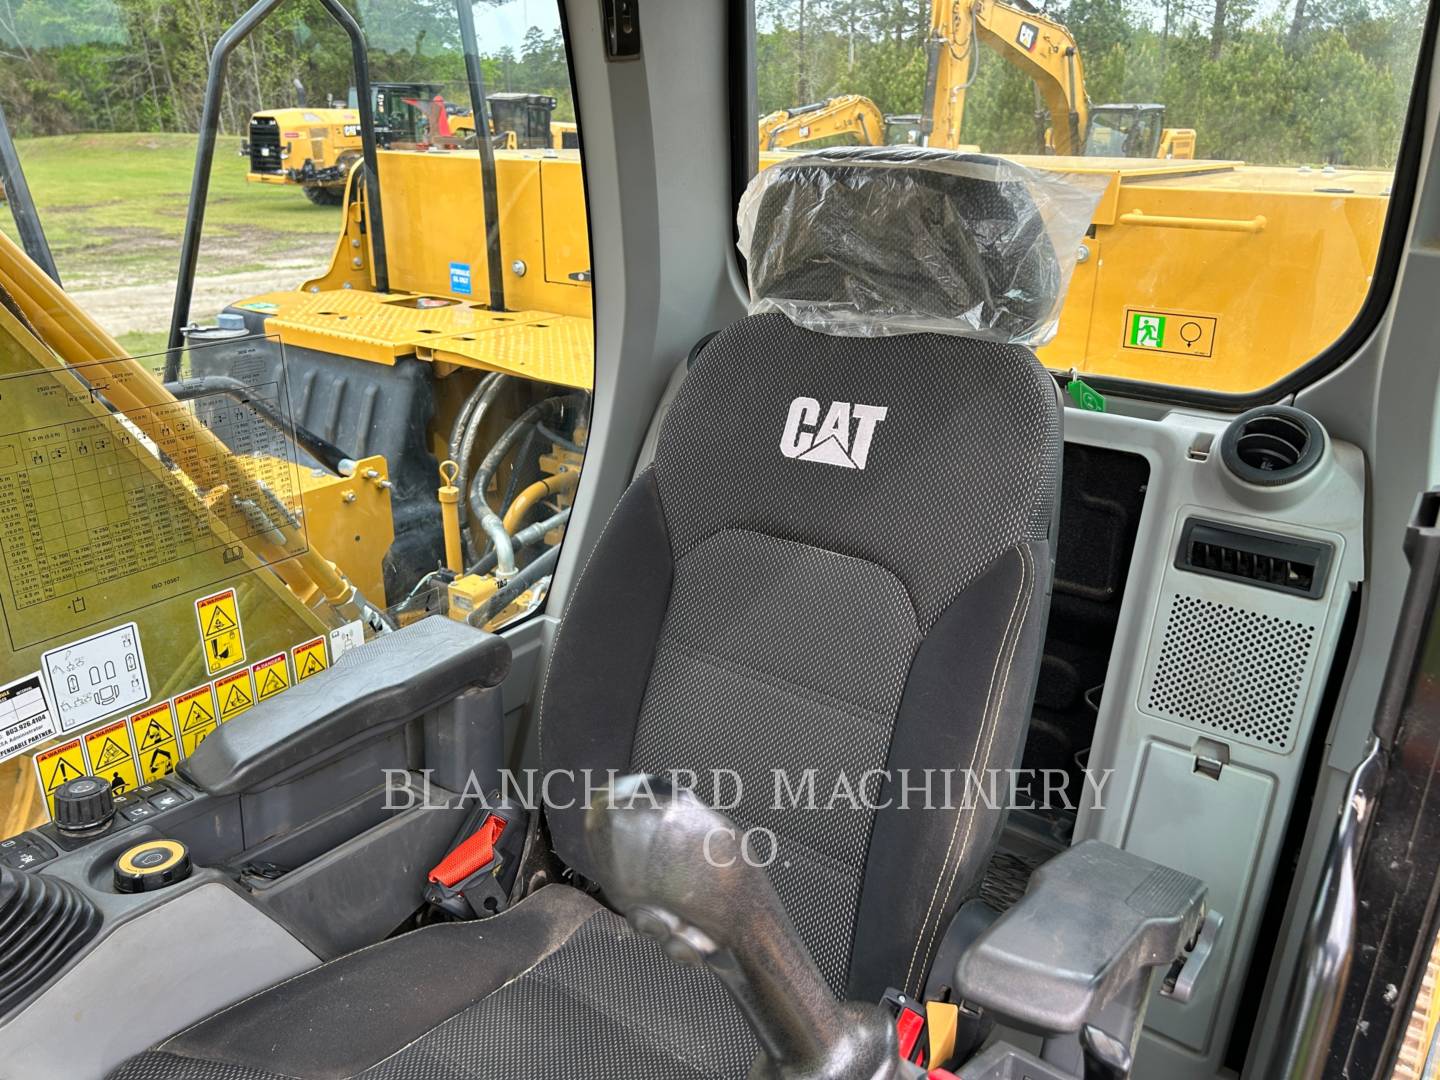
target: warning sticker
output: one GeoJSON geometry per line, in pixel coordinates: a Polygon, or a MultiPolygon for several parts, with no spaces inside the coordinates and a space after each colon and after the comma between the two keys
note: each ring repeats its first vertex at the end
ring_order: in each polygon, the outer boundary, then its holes
{"type": "Polygon", "coordinates": [[[1126,308],[1122,347],[1200,357],[1209,357],[1213,354],[1218,318],[1214,316],[1167,311],[1151,311],[1126,308]]]}
{"type": "Polygon", "coordinates": [[[46,741],[57,733],[53,717],[44,693],[39,672],[0,686],[0,761],[46,741]]]}
{"type": "Polygon", "coordinates": [[[139,786],[138,773],[126,721],[122,719],[85,734],[84,739],[91,774],[110,781],[112,792],[118,794],[133,790],[139,786]]]}
{"type": "Polygon", "coordinates": [[[303,681],[324,670],[328,665],[325,643],[325,639],[320,637],[296,646],[291,650],[297,680],[303,681]]]}
{"type": "Polygon", "coordinates": [[[189,756],[218,725],[216,710],[210,684],[206,683],[174,698],[174,710],[184,755],[189,756]]]}
{"type": "Polygon", "coordinates": [[[246,660],[236,594],[233,588],[195,600],[195,605],[208,673],[213,675],[246,660]]]}
{"type": "Polygon", "coordinates": [[[40,786],[46,797],[47,804],[52,817],[54,813],[53,792],[66,782],[87,775],[83,747],[80,739],[76,738],[38,754],[33,760],[40,786]]]}
{"type": "Polygon", "coordinates": [[[134,744],[137,750],[141,776],[147,784],[170,774],[178,763],[180,756],[174,723],[174,714],[170,701],[165,701],[130,717],[130,723],[134,744]]]}
{"type": "Polygon", "coordinates": [[[256,700],[263,701],[282,692],[291,685],[286,655],[283,652],[258,662],[252,667],[252,671],[256,694],[256,700]]]}
{"type": "Polygon", "coordinates": [[[214,686],[220,722],[227,722],[252,707],[256,700],[249,669],[240,671],[215,681],[214,686]]]}
{"type": "Polygon", "coordinates": [[[150,693],[138,628],[133,622],[100,633],[42,654],[41,667],[56,709],[58,724],[62,732],[74,731],[121,710],[136,706],[148,700],[150,693]]]}

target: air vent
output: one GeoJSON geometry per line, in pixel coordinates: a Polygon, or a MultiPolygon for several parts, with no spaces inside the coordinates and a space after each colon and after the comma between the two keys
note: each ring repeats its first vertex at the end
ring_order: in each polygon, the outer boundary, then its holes
{"type": "Polygon", "coordinates": [[[97,934],[102,919],[94,906],[78,889],[64,882],[43,875],[0,868],[0,1017],[11,1011],[65,967],[68,961],[97,934]]]}
{"type": "Polygon", "coordinates": [[[1260,407],[1241,414],[1224,432],[1221,442],[1221,458],[1231,473],[1248,483],[1264,487],[1274,487],[1294,482],[1313,470],[1323,455],[1325,443],[1324,430],[1313,416],[1296,408],[1275,405],[1260,407]]]}
{"type": "Polygon", "coordinates": [[[1191,517],[1185,522],[1175,564],[1180,569],[1210,576],[1235,580],[1259,587],[1311,598],[1318,598],[1324,594],[1328,569],[1334,548],[1326,543],[1294,538],[1191,517]]]}

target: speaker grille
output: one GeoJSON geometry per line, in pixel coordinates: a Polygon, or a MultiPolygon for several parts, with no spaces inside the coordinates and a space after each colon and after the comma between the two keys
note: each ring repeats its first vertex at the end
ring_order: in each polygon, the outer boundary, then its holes
{"type": "Polygon", "coordinates": [[[1243,742],[1281,752],[1288,750],[1301,716],[1312,671],[1318,628],[1311,624],[1179,593],[1172,597],[1157,660],[1145,691],[1145,708],[1156,715],[1182,723],[1204,727],[1243,742]]]}

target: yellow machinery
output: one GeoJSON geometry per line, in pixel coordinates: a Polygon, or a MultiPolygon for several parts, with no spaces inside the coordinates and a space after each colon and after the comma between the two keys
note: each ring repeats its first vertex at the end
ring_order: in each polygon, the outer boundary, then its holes
{"type": "Polygon", "coordinates": [[[301,108],[297,107],[259,112],[250,117],[247,140],[241,144],[241,153],[248,161],[247,178],[250,182],[299,185],[310,200],[321,205],[337,205],[348,171],[361,157],[358,110],[346,108],[301,108]]]}
{"type": "MultiPolygon", "coordinates": [[[[557,104],[556,99],[548,95],[518,92],[497,92],[487,96],[492,137],[499,149],[578,149],[578,129],[574,122],[553,120],[553,114],[557,104]]],[[[474,115],[470,110],[458,111],[449,118],[449,128],[455,135],[473,139],[475,128],[474,115]]]]}
{"type": "Polygon", "coordinates": [[[833,97],[814,103],[769,113],[758,121],[758,145],[763,150],[775,150],[838,136],[849,136],[859,145],[883,145],[886,137],[886,120],[878,106],[867,97],[852,94],[833,97]]]}
{"type": "MultiPolygon", "coordinates": [[[[247,180],[252,182],[299,185],[310,200],[318,205],[339,205],[349,171],[363,156],[358,109],[297,107],[259,112],[253,115],[240,153],[248,160],[247,180]]],[[[457,147],[474,137],[475,123],[471,112],[445,103],[439,83],[377,83],[372,86],[377,139],[380,146],[424,146],[457,147]]],[[[525,93],[497,93],[487,96],[491,132],[506,149],[578,148],[575,123],[552,121],[557,99],[548,95],[525,93]]]]}
{"type": "Polygon", "coordinates": [[[931,11],[926,99],[921,124],[927,145],[959,149],[966,100],[979,60],[978,46],[983,44],[1025,73],[1034,83],[1053,123],[1043,136],[1046,148],[1060,155],[1090,155],[1108,157],[1194,158],[1195,134],[1192,129],[1163,129],[1163,105],[1091,105],[1086,95],[1083,60],[1073,37],[1064,25],[1019,0],[933,0],[931,11]]]}
{"type": "MultiPolygon", "coordinates": [[[[401,621],[437,610],[468,619],[523,575],[508,555],[476,574],[480,554],[500,529],[517,539],[516,555],[528,548],[557,549],[582,459],[593,364],[588,237],[578,152],[570,150],[495,151],[496,187],[502,209],[499,256],[501,301],[497,302],[486,251],[484,192],[477,183],[476,149],[414,149],[380,152],[381,199],[387,215],[408,225],[385,235],[389,290],[376,292],[365,198],[354,180],[346,196],[343,229],[328,273],[297,288],[239,300],[231,309],[280,343],[290,356],[322,356],[360,364],[348,374],[388,398],[410,393],[416,364],[422,365],[429,421],[421,442],[390,456],[442,463],[424,467],[410,486],[392,470],[397,525],[408,506],[422,526],[407,528],[391,555],[383,593],[401,621]],[[544,435],[507,448],[487,467],[488,454],[517,420],[536,408],[544,435]],[[414,557],[396,555],[402,546],[429,535],[414,557]],[[497,394],[494,375],[504,376],[504,390],[497,394]]],[[[477,621],[494,624],[543,595],[543,583],[516,592],[477,621]]],[[[377,572],[373,548],[356,546],[342,565],[354,576],[377,572]]]]}

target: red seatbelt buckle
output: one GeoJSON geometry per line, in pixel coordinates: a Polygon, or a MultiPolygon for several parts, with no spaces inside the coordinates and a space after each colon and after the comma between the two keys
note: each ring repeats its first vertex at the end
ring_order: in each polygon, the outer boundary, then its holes
{"type": "Polygon", "coordinates": [[[487,813],[479,827],[448,854],[428,875],[429,882],[453,889],[475,874],[489,869],[495,858],[495,843],[506,829],[506,822],[492,813],[487,813]]]}
{"type": "Polygon", "coordinates": [[[926,1037],[927,1020],[923,1003],[913,999],[894,988],[888,988],[883,995],[883,1003],[894,1013],[900,1055],[905,1061],[921,1066],[928,1064],[928,1041],[926,1037]]]}
{"type": "Polygon", "coordinates": [[[515,878],[525,833],[525,815],[523,809],[508,803],[490,807],[482,803],[469,814],[451,850],[428,874],[424,893],[426,901],[452,918],[468,919],[496,914],[509,904],[509,889],[515,878]]]}

